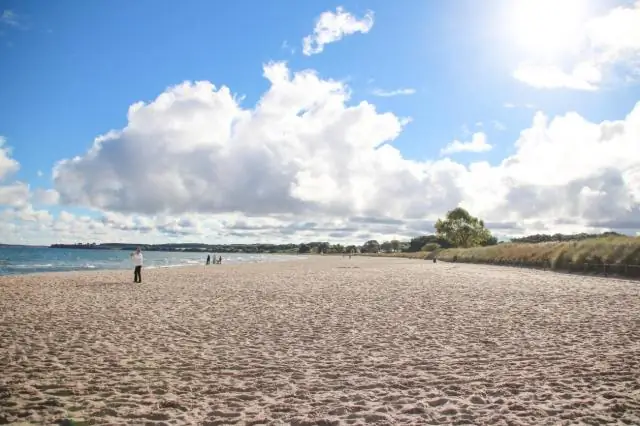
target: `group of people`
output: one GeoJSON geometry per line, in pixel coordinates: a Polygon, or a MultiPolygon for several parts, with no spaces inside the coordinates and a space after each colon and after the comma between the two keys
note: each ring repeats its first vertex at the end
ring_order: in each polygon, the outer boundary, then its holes
{"type": "MultiPolygon", "coordinates": [[[[140,247],[137,247],[135,251],[130,254],[131,259],[134,265],[134,283],[141,283],[142,279],[141,277],[141,273],[143,262],[143,255],[140,247]]],[[[211,255],[207,255],[206,262],[206,266],[213,262],[213,264],[222,264],[222,257],[220,256],[216,259],[214,254],[213,259],[212,259],[211,255]]]]}

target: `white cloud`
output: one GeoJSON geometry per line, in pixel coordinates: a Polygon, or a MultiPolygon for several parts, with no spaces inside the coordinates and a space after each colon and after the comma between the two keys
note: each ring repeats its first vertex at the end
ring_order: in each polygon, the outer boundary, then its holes
{"type": "Polygon", "coordinates": [[[325,45],[341,40],[345,36],[354,34],[359,32],[365,34],[369,32],[373,26],[374,22],[374,16],[373,12],[369,11],[360,19],[348,12],[342,7],[337,7],[335,13],[331,11],[323,12],[317,20],[312,34],[303,38],[303,54],[307,56],[320,53],[324,50],[325,45]]]}
{"type": "Polygon", "coordinates": [[[4,180],[11,175],[19,170],[20,165],[15,159],[11,158],[11,152],[10,148],[6,146],[6,138],[0,135],[0,181],[4,180]]]}
{"type": "Polygon", "coordinates": [[[374,89],[372,92],[373,95],[381,97],[390,97],[408,95],[412,95],[416,93],[416,90],[412,88],[402,88],[400,89],[392,90],[374,89]]]}
{"type": "Polygon", "coordinates": [[[6,144],[6,138],[0,135],[0,206],[20,206],[24,205],[28,202],[30,195],[29,185],[19,182],[7,183],[6,180],[12,175],[19,170],[20,166],[19,162],[11,157],[11,150],[6,144]]]}
{"type": "Polygon", "coordinates": [[[599,84],[602,78],[600,70],[592,64],[584,63],[577,65],[570,74],[555,66],[521,65],[513,74],[514,78],[534,87],[546,89],[563,88],[579,90],[592,91],[597,90],[599,84]]]}
{"type": "Polygon", "coordinates": [[[547,89],[562,88],[593,91],[598,89],[605,80],[605,76],[614,74],[617,72],[625,74],[623,80],[630,81],[635,81],[640,74],[640,1],[636,1],[631,4],[621,5],[610,10],[604,15],[592,18],[583,23],[581,30],[581,36],[567,48],[572,57],[577,58],[567,72],[556,63],[530,63],[521,64],[513,74],[515,78],[534,87],[547,89]]]}
{"type": "Polygon", "coordinates": [[[452,154],[462,152],[476,152],[474,153],[485,152],[491,150],[492,146],[488,143],[486,135],[482,132],[477,132],[472,135],[471,140],[467,142],[463,142],[456,140],[453,141],[441,150],[440,153],[442,155],[452,154]]]}
{"type": "Polygon", "coordinates": [[[55,204],[56,191],[51,189],[48,190],[38,189],[33,195],[28,184],[19,181],[7,182],[8,178],[20,169],[20,165],[18,161],[11,157],[11,150],[6,144],[6,138],[0,136],[0,207],[25,208],[29,205],[30,200],[32,196],[46,204],[55,204]]]}
{"type": "Polygon", "coordinates": [[[36,204],[45,205],[53,205],[58,204],[59,198],[59,193],[54,189],[47,189],[37,188],[33,193],[33,199],[36,204]]]}
{"type": "Polygon", "coordinates": [[[339,82],[319,79],[311,70],[291,74],[284,63],[273,63],[265,66],[264,75],[272,84],[254,110],[242,110],[227,87],[216,88],[209,82],[187,83],[173,87],[149,104],[137,103],[130,107],[127,128],[98,137],[87,155],[59,162],[54,171],[54,181],[63,202],[83,204],[103,209],[147,213],[221,212],[240,211],[253,214],[300,213],[319,210],[337,212],[364,211],[370,208],[371,198],[383,197],[382,188],[391,186],[385,182],[376,183],[377,189],[369,187],[370,181],[350,180],[353,174],[369,174],[371,166],[392,175],[398,171],[397,181],[415,181],[416,185],[430,175],[401,166],[412,163],[403,159],[396,149],[384,144],[396,138],[406,121],[390,113],[380,113],[368,102],[348,107],[349,89],[339,82]],[[153,161],[129,163],[140,156],[153,157],[153,161]]]}
{"type": "MultiPolygon", "coordinates": [[[[272,84],[253,109],[240,108],[230,89],[205,82],[187,83],[172,87],[151,102],[133,104],[129,109],[127,127],[97,137],[91,150],[57,164],[53,175],[61,203],[84,205],[97,211],[97,218],[64,212],[52,217],[33,207],[55,199],[55,192],[36,189],[31,195],[28,185],[18,182],[0,187],[0,203],[9,205],[0,221],[0,238],[3,242],[122,241],[160,242],[171,241],[267,242],[320,240],[362,242],[370,238],[401,238],[432,231],[432,222],[457,204],[484,218],[497,234],[510,235],[532,232],[574,232],[610,229],[634,231],[640,229],[640,156],[636,147],[640,136],[640,101],[624,119],[593,124],[574,112],[552,118],[536,112],[530,127],[520,132],[513,155],[494,165],[482,161],[464,165],[449,158],[423,161],[409,160],[390,144],[402,132],[404,120],[389,112],[378,111],[367,102],[350,105],[349,90],[343,83],[321,79],[310,70],[291,74],[283,63],[265,65],[264,74],[272,84]]],[[[471,139],[471,146],[489,145],[477,132],[471,139]]]]}
{"type": "MultiPolygon", "coordinates": [[[[432,220],[459,203],[494,223],[516,223],[519,229],[539,228],[541,223],[555,229],[573,227],[589,228],[591,222],[623,223],[640,206],[639,180],[640,157],[634,144],[640,133],[640,103],[623,121],[592,123],[573,113],[551,119],[537,112],[530,129],[523,130],[515,144],[516,153],[494,167],[482,161],[466,166],[447,159],[423,162],[405,159],[390,143],[401,133],[403,120],[391,113],[380,113],[368,102],[349,106],[349,90],[342,83],[320,79],[311,70],[290,74],[283,63],[265,65],[265,75],[272,84],[254,109],[242,110],[227,87],[216,89],[208,82],[175,86],[148,104],[138,103],[129,108],[128,127],[97,138],[89,153],[59,163],[53,174],[62,203],[77,203],[95,208],[151,216],[180,217],[194,213],[224,215],[247,214],[249,224],[271,216],[282,223],[274,229],[293,230],[285,224],[297,222],[301,216],[315,223],[344,220],[350,217],[392,217],[401,221],[432,220]],[[146,157],[148,161],[129,164],[131,158],[146,157]],[[593,198],[593,191],[607,196],[593,198]]],[[[489,148],[484,134],[476,133],[468,144],[460,142],[449,148],[453,152],[461,149],[479,151],[489,148]]],[[[327,230],[316,230],[314,236],[332,234],[327,230]]]]}
{"type": "Polygon", "coordinates": [[[44,175],[42,171],[40,170],[38,170],[36,174],[37,174],[38,177],[42,177],[44,175]]]}
{"type": "Polygon", "coordinates": [[[603,55],[605,60],[609,60],[614,61],[638,54],[640,50],[640,1],[635,1],[632,5],[616,7],[603,16],[592,19],[586,25],[586,33],[592,48],[596,49],[603,55]]]}
{"type": "Polygon", "coordinates": [[[0,206],[12,206],[17,207],[22,206],[27,204],[30,196],[30,192],[29,187],[27,184],[20,182],[4,185],[0,185],[0,206]]]}
{"type": "MultiPolygon", "coordinates": [[[[18,220],[22,222],[34,222],[43,225],[51,224],[53,217],[47,210],[34,210],[33,206],[29,204],[25,204],[11,209],[6,209],[2,211],[2,219],[6,221],[13,220],[18,220]]],[[[31,225],[27,225],[28,228],[31,225]]]]}

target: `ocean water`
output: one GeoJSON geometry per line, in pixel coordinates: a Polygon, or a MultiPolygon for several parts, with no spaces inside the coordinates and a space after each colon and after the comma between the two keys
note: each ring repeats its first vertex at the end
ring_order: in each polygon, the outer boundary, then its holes
{"type": "MultiPolygon", "coordinates": [[[[129,269],[133,267],[129,256],[130,252],[122,250],[70,249],[38,248],[10,248],[0,247],[0,275],[9,275],[46,272],[75,271],[82,271],[103,269],[129,269]]],[[[150,251],[144,251],[144,262],[145,268],[161,268],[205,264],[207,253],[156,252],[150,251]]],[[[215,257],[222,256],[223,264],[228,264],[283,261],[300,259],[304,256],[290,255],[227,253],[217,253],[215,257]]]]}

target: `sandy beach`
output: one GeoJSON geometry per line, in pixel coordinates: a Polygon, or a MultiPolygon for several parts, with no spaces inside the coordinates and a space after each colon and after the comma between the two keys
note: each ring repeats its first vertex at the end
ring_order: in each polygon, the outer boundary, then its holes
{"type": "Polygon", "coordinates": [[[433,263],[409,259],[316,257],[306,260],[280,263],[145,270],[142,284],[133,284],[130,271],[50,274],[0,278],[0,424],[22,423],[53,424],[67,417],[95,424],[307,425],[406,424],[507,425],[640,424],[640,285],[636,282],[478,265],[433,263]]]}

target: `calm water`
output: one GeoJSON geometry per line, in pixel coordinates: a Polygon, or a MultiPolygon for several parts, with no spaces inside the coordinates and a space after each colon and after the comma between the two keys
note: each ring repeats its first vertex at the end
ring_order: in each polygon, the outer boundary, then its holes
{"type": "MultiPolygon", "coordinates": [[[[0,248],[0,275],[9,275],[42,272],[76,271],[102,269],[131,269],[132,265],[128,251],[114,250],[53,249],[49,248],[0,248]]],[[[201,264],[204,265],[207,253],[155,252],[150,251],[144,251],[144,262],[145,268],[171,267],[201,264]]],[[[222,256],[223,264],[238,263],[272,262],[299,259],[304,257],[292,255],[252,254],[230,253],[219,253],[218,256],[222,256]]]]}

